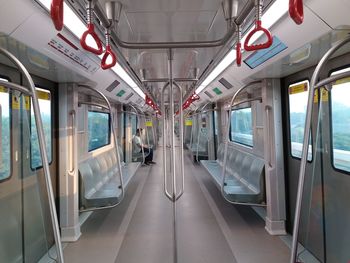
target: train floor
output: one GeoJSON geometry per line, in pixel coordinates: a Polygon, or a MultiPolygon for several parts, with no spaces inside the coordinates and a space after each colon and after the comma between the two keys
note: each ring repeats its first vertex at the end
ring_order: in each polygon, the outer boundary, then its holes
{"type": "MultiPolygon", "coordinates": [[[[254,263],[289,262],[289,249],[278,237],[269,235],[264,228],[264,221],[249,207],[232,205],[224,201],[219,191],[203,168],[199,165],[192,162],[189,152],[185,152],[185,193],[178,201],[176,205],[177,239],[177,254],[179,263],[236,263],[254,263]]],[[[65,262],[70,263],[134,263],[138,262],[149,263],[173,263],[173,213],[172,204],[165,196],[163,192],[162,161],[162,150],[160,146],[155,153],[156,165],[141,167],[135,175],[130,184],[123,202],[116,208],[94,212],[82,226],[82,235],[78,241],[67,245],[64,251],[65,262]]]]}

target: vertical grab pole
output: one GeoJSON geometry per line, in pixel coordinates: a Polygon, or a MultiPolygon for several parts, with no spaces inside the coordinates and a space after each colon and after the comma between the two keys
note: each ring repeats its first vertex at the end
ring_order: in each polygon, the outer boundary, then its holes
{"type": "Polygon", "coordinates": [[[45,177],[45,181],[48,194],[49,204],[50,213],[52,222],[54,235],[54,239],[56,244],[56,248],[57,258],[58,263],[64,263],[63,253],[62,246],[60,238],[60,233],[58,220],[56,212],[56,208],[52,185],[49,166],[48,158],[46,149],[46,145],[44,132],[38,99],[35,89],[35,85],[29,73],[20,61],[8,51],[0,47],[0,52],[10,59],[19,69],[23,74],[28,82],[30,92],[32,96],[33,106],[38,136],[39,145],[43,168],[45,177]]]}
{"type": "Polygon", "coordinates": [[[75,148],[75,138],[76,130],[75,132],[76,126],[76,114],[75,110],[72,110],[70,113],[72,121],[72,136],[70,154],[71,161],[70,168],[68,172],[71,175],[73,175],[75,172],[74,158],[75,148]]]}
{"type": "Polygon", "coordinates": [[[180,121],[179,119],[180,125],[180,153],[181,167],[182,187],[180,193],[177,195],[176,200],[177,200],[183,195],[184,191],[185,184],[184,181],[184,144],[184,119],[182,106],[183,104],[183,92],[182,87],[175,82],[174,81],[174,85],[178,88],[180,92],[179,105],[179,113],[180,121]]]}
{"type": "Polygon", "coordinates": [[[315,90],[320,73],[322,68],[333,54],[340,48],[344,45],[350,42],[350,37],[345,38],[345,39],[338,42],[331,48],[327,52],[322,58],[318,64],[312,76],[308,93],[308,97],[307,112],[305,126],[303,143],[301,163],[299,173],[298,191],[297,193],[296,208],[294,221],[293,232],[292,248],[291,253],[290,263],[295,263],[297,258],[298,238],[301,210],[305,177],[307,159],[310,134],[311,130],[311,124],[313,108],[313,102],[315,90]]]}
{"type": "Polygon", "coordinates": [[[169,83],[166,83],[162,89],[161,94],[161,107],[163,118],[162,127],[163,125],[163,173],[164,181],[163,179],[164,184],[163,186],[164,192],[168,199],[172,201],[172,197],[170,193],[168,192],[167,187],[167,178],[166,174],[167,170],[167,154],[166,150],[167,146],[166,133],[167,132],[166,125],[166,119],[165,104],[164,97],[165,89],[168,87],[169,83]]]}

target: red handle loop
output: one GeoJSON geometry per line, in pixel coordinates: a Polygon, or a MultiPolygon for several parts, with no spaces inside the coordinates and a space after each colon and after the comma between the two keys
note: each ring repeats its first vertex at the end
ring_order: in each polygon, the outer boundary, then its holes
{"type": "Polygon", "coordinates": [[[101,41],[98,37],[94,30],[94,25],[92,24],[88,24],[87,31],[84,32],[80,40],[80,43],[82,47],[86,50],[95,54],[100,55],[103,53],[103,49],[101,41]],[[90,46],[86,44],[87,36],[90,35],[94,39],[95,43],[96,41],[97,49],[90,46]]]}
{"type": "Polygon", "coordinates": [[[63,0],[52,0],[51,5],[50,14],[54,25],[56,29],[56,30],[60,31],[62,30],[64,25],[63,18],[63,0]]]}
{"type": "Polygon", "coordinates": [[[248,35],[245,41],[244,45],[244,49],[247,51],[252,51],[269,48],[272,44],[273,43],[273,39],[271,34],[269,30],[266,29],[261,26],[261,21],[257,20],[255,23],[255,27],[248,35]],[[253,35],[261,30],[266,36],[268,40],[264,43],[252,45],[249,45],[249,42],[253,35]]]}
{"type": "Polygon", "coordinates": [[[104,71],[105,70],[109,69],[115,66],[117,62],[117,58],[116,56],[109,45],[107,47],[106,45],[106,50],[101,61],[101,67],[104,71]],[[111,56],[112,60],[111,63],[107,64],[107,62],[106,64],[108,56],[111,56]]]}
{"type": "Polygon", "coordinates": [[[239,41],[236,45],[236,63],[239,68],[241,66],[242,56],[241,48],[241,44],[239,41]]]}
{"type": "Polygon", "coordinates": [[[303,22],[304,18],[303,5],[303,0],[290,0],[289,3],[289,12],[290,16],[294,21],[295,23],[299,25],[303,22]]]}

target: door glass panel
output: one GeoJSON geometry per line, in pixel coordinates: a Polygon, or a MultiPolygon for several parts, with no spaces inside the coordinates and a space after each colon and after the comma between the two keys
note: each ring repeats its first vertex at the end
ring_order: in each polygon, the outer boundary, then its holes
{"type": "MultiPolygon", "coordinates": [[[[297,158],[301,158],[303,141],[304,139],[304,130],[305,124],[307,103],[308,97],[309,82],[308,80],[296,83],[289,86],[289,117],[290,137],[290,141],[291,155],[297,158]]],[[[311,134],[310,134],[308,154],[308,161],[312,161],[312,155],[311,134]]]]}
{"type": "MultiPolygon", "coordinates": [[[[43,124],[45,139],[49,164],[52,160],[52,129],[51,106],[51,93],[47,90],[36,88],[40,110],[42,120],[43,124]]],[[[37,138],[36,125],[34,115],[34,111],[31,103],[31,127],[32,131],[31,146],[31,169],[37,169],[42,167],[42,163],[39,149],[38,136],[37,138]]],[[[28,106],[29,101],[25,101],[25,106],[29,108],[29,104],[28,106]]]]}
{"type": "MultiPolygon", "coordinates": [[[[331,94],[331,113],[332,135],[332,161],[335,168],[348,172],[350,172],[350,103],[349,99],[350,83],[350,79],[348,78],[337,81],[332,87],[331,94]]],[[[336,72],[331,75],[333,75],[341,72],[336,72]]]]}

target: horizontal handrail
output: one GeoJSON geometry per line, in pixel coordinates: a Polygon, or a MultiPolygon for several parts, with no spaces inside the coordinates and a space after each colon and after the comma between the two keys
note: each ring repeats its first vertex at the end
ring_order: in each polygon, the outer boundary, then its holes
{"type": "Polygon", "coordinates": [[[318,82],[314,87],[315,89],[326,86],[337,81],[338,80],[345,78],[350,77],[350,71],[346,71],[348,72],[345,72],[334,75],[331,76],[318,82]]]}
{"type": "Polygon", "coordinates": [[[17,84],[11,82],[3,81],[5,80],[0,80],[0,86],[4,86],[4,87],[18,91],[26,95],[31,96],[32,96],[32,92],[27,89],[27,88],[17,84]]]}
{"type": "Polygon", "coordinates": [[[78,104],[78,106],[83,105],[92,106],[99,107],[105,110],[109,111],[109,108],[106,106],[102,104],[93,102],[83,101],[79,101],[78,104]]]}

